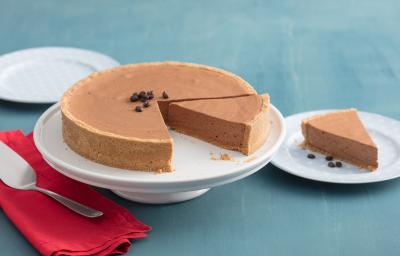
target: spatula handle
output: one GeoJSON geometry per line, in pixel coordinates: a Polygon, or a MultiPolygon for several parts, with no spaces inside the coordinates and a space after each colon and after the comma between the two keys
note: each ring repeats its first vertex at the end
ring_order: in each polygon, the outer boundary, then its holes
{"type": "Polygon", "coordinates": [[[73,211],[82,215],[86,217],[93,218],[98,217],[103,215],[103,212],[97,210],[84,205],[75,201],[71,199],[69,199],[61,195],[49,190],[37,187],[36,186],[35,190],[43,193],[50,197],[51,197],[60,203],[67,207],[73,211]]]}

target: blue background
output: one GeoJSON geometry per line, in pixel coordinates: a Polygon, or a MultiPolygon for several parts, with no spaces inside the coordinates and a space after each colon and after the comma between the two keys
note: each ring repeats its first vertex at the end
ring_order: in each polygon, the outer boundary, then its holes
{"type": "MultiPolygon", "coordinates": [[[[121,1],[89,0],[79,1],[42,0],[0,0],[0,54],[26,48],[45,46],[65,46],[85,48],[108,54],[122,63],[168,60],[189,61],[221,67],[238,74],[251,83],[260,93],[270,92],[273,104],[285,115],[317,109],[354,107],[400,119],[400,1],[348,0],[326,1],[319,0],[301,1],[210,1],[121,1]]],[[[104,190],[104,194],[131,210],[134,215],[154,228],[147,238],[136,241],[129,255],[360,255],[400,255],[400,180],[364,185],[336,185],[309,181],[286,174],[269,164],[257,173],[243,180],[211,190],[200,198],[181,204],[155,206],[132,203],[104,190]]],[[[0,130],[21,128],[26,132],[31,131],[38,117],[49,105],[16,104],[0,100],[0,130]]],[[[0,255],[37,255],[35,251],[0,210],[0,255]]]]}

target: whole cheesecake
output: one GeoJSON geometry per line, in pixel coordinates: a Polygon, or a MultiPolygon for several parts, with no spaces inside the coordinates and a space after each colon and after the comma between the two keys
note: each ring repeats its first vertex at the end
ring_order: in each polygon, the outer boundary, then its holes
{"type": "MultiPolygon", "coordinates": [[[[131,64],[95,73],[80,81],[67,90],[62,98],[61,103],[63,134],[64,141],[72,150],[88,159],[107,165],[115,167],[135,170],[164,172],[173,170],[172,160],[173,148],[173,142],[168,132],[168,114],[171,103],[211,99],[228,99],[252,95],[256,95],[256,91],[245,81],[239,77],[223,70],[207,66],[188,63],[170,62],[158,62],[155,63],[131,64]],[[149,92],[144,103],[139,100],[141,93],[149,92]]],[[[246,145],[252,148],[258,148],[260,143],[256,141],[257,145],[246,145]]],[[[243,110],[248,107],[244,103],[243,110]]],[[[262,107],[259,112],[266,111],[262,107]]],[[[251,115],[259,115],[253,111],[251,115]]],[[[221,112],[227,111],[220,108],[221,112]]]]}

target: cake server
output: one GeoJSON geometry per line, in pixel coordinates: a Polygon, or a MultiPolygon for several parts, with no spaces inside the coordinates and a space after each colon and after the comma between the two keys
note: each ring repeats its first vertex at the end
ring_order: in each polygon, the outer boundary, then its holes
{"type": "Polygon", "coordinates": [[[52,191],[45,189],[36,186],[36,173],[28,163],[20,156],[10,148],[2,142],[0,140],[0,179],[7,185],[11,187],[16,189],[27,190],[32,190],[40,192],[54,199],[70,209],[75,212],[87,217],[92,218],[98,217],[103,215],[103,212],[99,211],[67,198],[52,191]]]}

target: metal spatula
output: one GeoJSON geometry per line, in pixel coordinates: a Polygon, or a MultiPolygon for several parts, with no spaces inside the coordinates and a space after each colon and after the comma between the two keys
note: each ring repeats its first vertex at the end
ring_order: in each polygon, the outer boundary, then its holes
{"type": "Polygon", "coordinates": [[[75,201],[67,198],[56,193],[36,186],[36,173],[26,161],[9,147],[0,141],[0,179],[7,185],[11,187],[16,189],[27,190],[34,190],[43,193],[56,200],[73,211],[87,217],[92,218],[98,217],[103,215],[103,212],[93,209],[75,201]]]}

